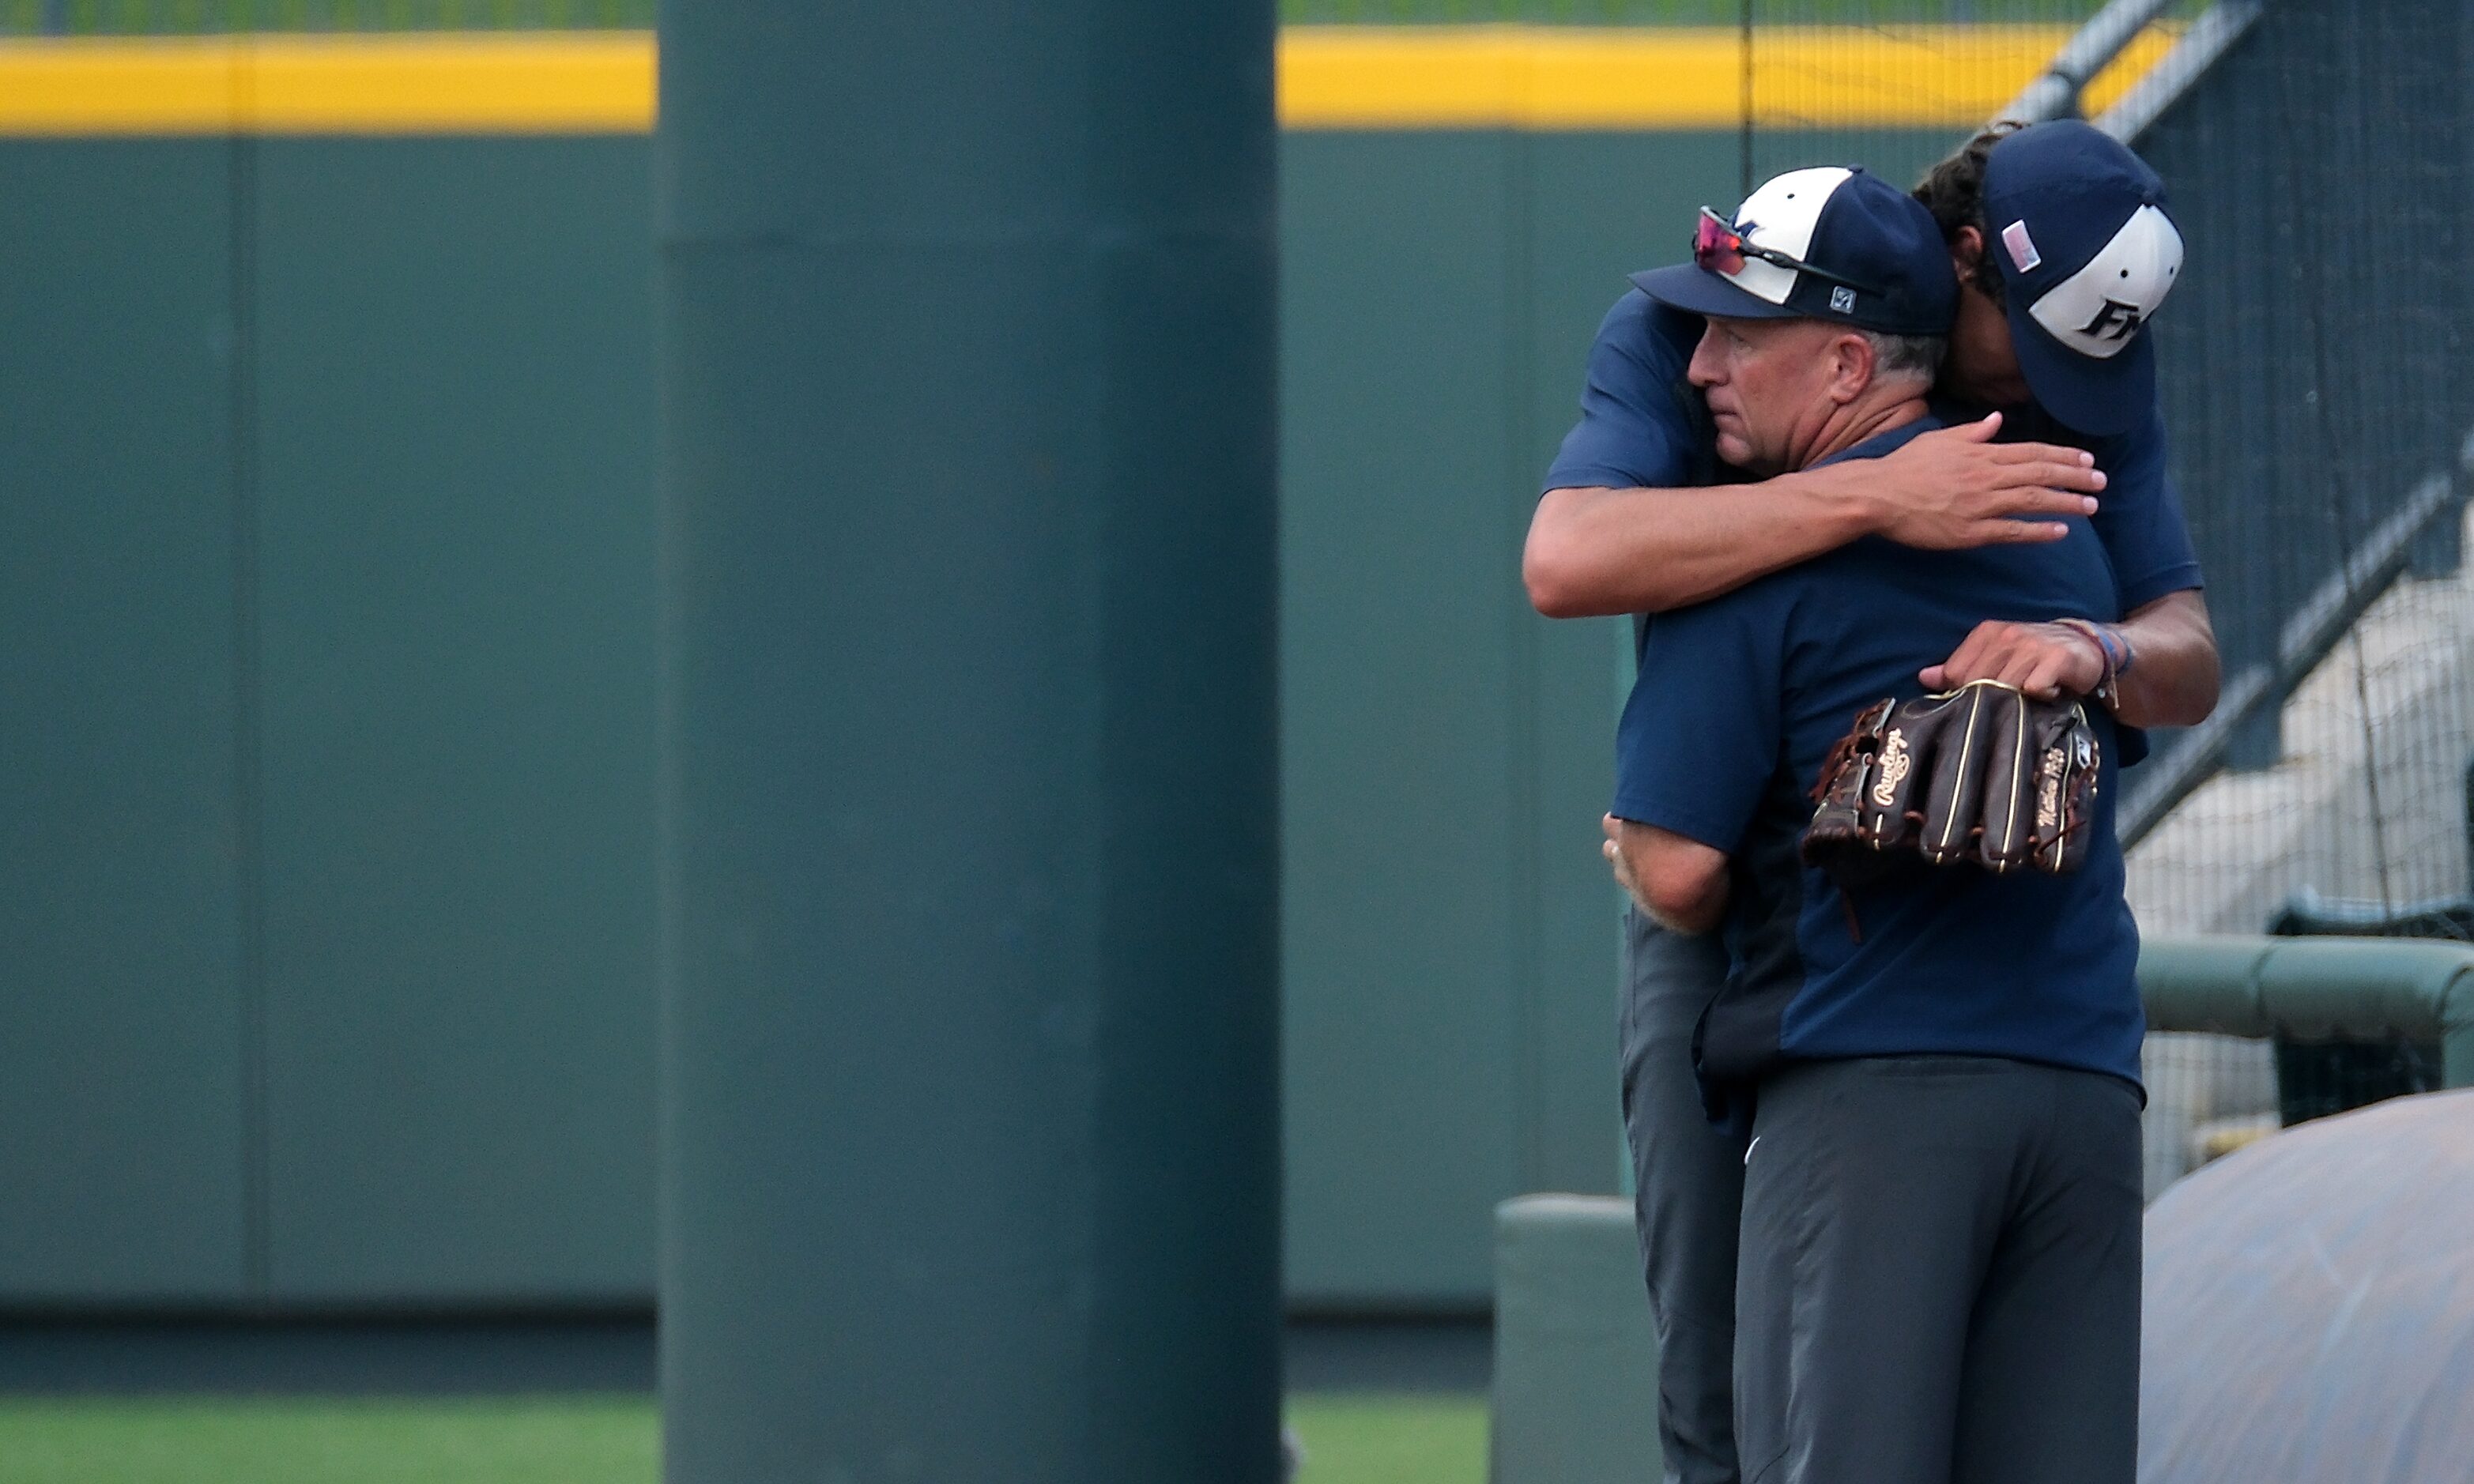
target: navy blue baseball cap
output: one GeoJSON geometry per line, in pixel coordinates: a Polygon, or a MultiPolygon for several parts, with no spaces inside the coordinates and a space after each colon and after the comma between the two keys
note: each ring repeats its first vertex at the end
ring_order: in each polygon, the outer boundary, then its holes
{"type": "Polygon", "coordinates": [[[1742,319],[1812,318],[1890,334],[1946,336],[1956,315],[1958,288],[1947,247],[1929,212],[1905,192],[1857,169],[1822,167],[1789,171],[1760,185],[1728,221],[1704,208],[1691,262],[1632,275],[1629,280],[1655,299],[1688,313],[1742,319]]]}
{"type": "Polygon", "coordinates": [[[2036,124],[2003,137],[1987,156],[1983,193],[1987,252],[2003,287],[2004,305],[2021,371],[2040,404],[2063,423],[2084,434],[2110,437],[2142,423],[2156,400],[2153,339],[2141,331],[2173,286],[2183,255],[2183,240],[2166,209],[2163,182],[2153,170],[2123,145],[2086,123],[2073,120],[2036,124]]]}

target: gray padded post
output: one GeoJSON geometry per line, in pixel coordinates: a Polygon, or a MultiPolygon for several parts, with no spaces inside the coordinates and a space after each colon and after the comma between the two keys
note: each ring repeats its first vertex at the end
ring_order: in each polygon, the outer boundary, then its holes
{"type": "Polygon", "coordinates": [[[1662,1455],[1657,1430],[1657,1350],[1630,1203],[1606,1197],[1532,1194],[1497,1206],[1496,1317],[1491,1476],[1493,1484],[1639,1484],[1661,1476],[1662,1455]]]}

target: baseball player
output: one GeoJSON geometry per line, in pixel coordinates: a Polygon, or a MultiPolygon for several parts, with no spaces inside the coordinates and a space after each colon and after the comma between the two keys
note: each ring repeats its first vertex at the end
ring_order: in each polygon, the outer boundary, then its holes
{"type": "MultiPolygon", "coordinates": [[[[1613,306],[1590,354],[1582,415],[1548,474],[1524,554],[1524,578],[1541,613],[1565,616],[1674,610],[1869,535],[1926,550],[2060,539],[2072,515],[2087,517],[2113,564],[2123,619],[2102,632],[2128,658],[2106,703],[2133,726],[2194,724],[2215,705],[2219,670],[2192,548],[2168,481],[2150,339],[2140,330],[2178,275],[2180,251],[2154,176],[2125,149],[2081,123],[1988,130],[1934,169],[1915,194],[1933,214],[1963,287],[1937,392],[1954,404],[2000,411],[1915,437],[1879,459],[1849,460],[1709,489],[1729,471],[1686,369],[1703,323],[1636,290],[1613,306]],[[2089,264],[2114,248],[2141,250],[2134,278],[2111,266],[2113,292],[2076,323],[2062,316],[2093,283],[2089,264]]],[[[1693,1026],[1724,979],[1725,956],[1713,939],[1674,935],[1628,910],[1621,1037],[1623,1099],[1645,1273],[1661,1347],[1660,1423],[1670,1479],[1705,1484],[1737,1481],[1730,1377],[1742,1142],[1704,1120],[1689,1063],[1693,1026]]],[[[2043,623],[1985,620],[1921,679],[1935,687],[1986,677],[2075,695],[2096,688],[2110,658],[2086,633],[2043,623]]],[[[1762,250],[1768,224],[1741,217],[1699,224],[1703,235],[1762,250]]]]}
{"type": "MultiPolygon", "coordinates": [[[[2090,523],[2068,517],[2058,540],[1926,552],[1871,537],[1658,619],[1621,726],[1612,845],[1640,908],[1683,935],[1726,928],[1727,980],[1701,1016],[1695,1056],[1707,1098],[1746,1119],[1734,1365],[1736,1453],[1744,1478],[1777,1484],[2131,1484],[2135,1475],[2141,1213],[2138,952],[2112,821],[2115,722],[2096,708],[2100,773],[2083,863],[2066,874],[1922,865],[1848,894],[1791,855],[1811,806],[1807,792],[1854,715],[1882,696],[1907,695],[1983,622],[2108,624],[2121,618],[2116,573],[2090,523]]],[[[1917,201],[1858,172],[1811,168],[1770,180],[1687,263],[1636,279],[1655,300],[1708,319],[1687,369],[1713,415],[1720,455],[1757,474],[1887,459],[1937,425],[1926,402],[1960,299],[1938,226],[1917,201]]]]}

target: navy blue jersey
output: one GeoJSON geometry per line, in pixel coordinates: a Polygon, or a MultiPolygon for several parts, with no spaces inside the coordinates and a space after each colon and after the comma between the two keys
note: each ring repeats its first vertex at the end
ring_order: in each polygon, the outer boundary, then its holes
{"type": "MultiPolygon", "coordinates": [[[[2096,466],[2109,480],[2091,522],[2113,565],[2122,608],[2125,614],[2172,592],[2203,587],[2202,574],[2186,525],[2177,491],[2167,470],[2167,443],[2161,410],[2153,407],[2142,424],[2117,437],[2093,438],[2075,433],[2032,403],[2004,410],[1999,443],[2038,442],[2081,448],[2093,454],[2096,466]]],[[[1953,407],[1946,416],[1982,417],[1984,410],[1953,407]]]]}
{"type": "MultiPolygon", "coordinates": [[[[2094,837],[2082,868],[2065,875],[1922,865],[1843,900],[1828,876],[1795,863],[1792,854],[1824,757],[1867,705],[1920,694],[1919,669],[1945,658],[1982,619],[2118,618],[2115,575],[2090,524],[2076,519],[2062,541],[1929,553],[1869,538],[1702,604],[1659,616],[1620,727],[1614,815],[1674,831],[1728,853],[1734,878],[1727,927],[1732,965],[1726,988],[1705,1017],[1700,1050],[1705,1079],[1716,1088],[1746,1082],[1781,1060],[1933,1053],[1998,1055],[2111,1073],[2137,1084],[2144,1018],[2135,980],[2137,945],[2112,819],[2118,780],[2117,730],[2099,706],[2089,712],[2103,748],[2094,837]]],[[[1880,457],[1941,421],[1927,417],[1840,456],[1880,457]]]]}

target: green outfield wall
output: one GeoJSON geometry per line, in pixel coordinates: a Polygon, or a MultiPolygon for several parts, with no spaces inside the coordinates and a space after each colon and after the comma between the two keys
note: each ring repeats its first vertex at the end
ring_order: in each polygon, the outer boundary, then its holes
{"type": "MultiPolygon", "coordinates": [[[[654,348],[648,142],[603,137],[0,138],[0,1307],[628,1306],[652,1293],[654,348]]],[[[1594,850],[1628,643],[1622,623],[1540,621],[1519,592],[1516,557],[1540,471],[1568,422],[1590,333],[1629,270],[1670,255],[1697,204],[1732,201],[1741,168],[1735,132],[1308,132],[1283,140],[1281,632],[1287,1283],[1295,1304],[1352,1310],[1475,1308],[1489,1294],[1492,1205],[1526,1189],[1613,1190],[1620,1169],[1614,1079],[1615,902],[1594,850]]],[[[1902,175],[1945,140],[1938,130],[1817,141],[1902,175]]]]}
{"type": "Polygon", "coordinates": [[[642,140],[1,141],[0,548],[7,551],[5,666],[6,991],[0,997],[0,1293],[12,1303],[639,1302],[651,1278],[653,389],[649,191],[642,140]]]}

